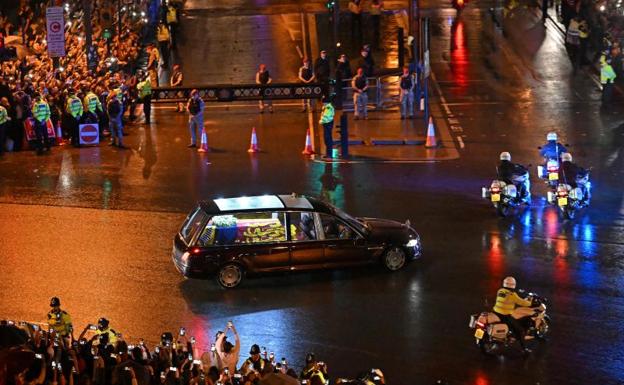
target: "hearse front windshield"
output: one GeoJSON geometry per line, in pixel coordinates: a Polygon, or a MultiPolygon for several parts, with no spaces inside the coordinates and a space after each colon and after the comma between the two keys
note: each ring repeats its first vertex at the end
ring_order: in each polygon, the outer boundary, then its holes
{"type": "Polygon", "coordinates": [[[208,216],[200,207],[197,207],[186,219],[180,231],[180,235],[186,244],[189,245],[194,235],[201,227],[205,222],[208,216]]]}
{"type": "Polygon", "coordinates": [[[348,214],[342,210],[330,204],[327,205],[333,210],[335,215],[339,217],[351,225],[356,228],[356,230],[365,235],[368,231],[368,229],[364,223],[348,214]]]}

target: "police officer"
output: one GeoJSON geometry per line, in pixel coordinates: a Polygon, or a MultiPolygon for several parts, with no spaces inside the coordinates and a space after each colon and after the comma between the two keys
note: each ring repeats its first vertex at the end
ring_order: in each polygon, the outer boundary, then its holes
{"type": "Polygon", "coordinates": [[[306,365],[302,370],[300,374],[300,378],[308,380],[318,376],[321,381],[321,383],[325,384],[325,379],[328,378],[327,368],[324,362],[318,362],[315,357],[314,353],[308,353],[306,356],[306,365]]]}
{"type": "MultiPolygon", "coordinates": [[[[269,72],[266,68],[266,64],[260,64],[259,69],[256,74],[256,84],[266,85],[271,83],[272,79],[269,72]]],[[[269,109],[269,113],[273,113],[273,109],[272,100],[268,99],[266,103],[269,109]]],[[[264,113],[265,103],[261,98],[259,104],[260,113],[264,113]]]]}
{"type": "Polygon", "coordinates": [[[561,166],[559,169],[559,179],[570,185],[573,188],[580,187],[583,193],[583,198],[582,203],[587,204],[591,197],[591,191],[589,186],[589,182],[587,177],[588,171],[574,163],[571,153],[566,152],[561,155],[561,166]]]}
{"type": "Polygon", "coordinates": [[[514,335],[519,342],[525,353],[530,353],[530,350],[526,348],[524,341],[524,336],[525,332],[520,322],[511,316],[516,307],[516,306],[527,307],[531,306],[532,302],[530,299],[522,299],[516,292],[516,281],[514,277],[508,276],[503,281],[503,287],[498,290],[495,304],[493,311],[498,315],[501,320],[507,324],[514,335]]]}
{"type": "Polygon", "coordinates": [[[260,348],[257,344],[253,344],[250,350],[250,356],[243,364],[240,371],[245,375],[246,375],[252,371],[255,371],[259,373],[262,373],[267,362],[260,355],[260,348]]]}
{"type": "Polygon", "coordinates": [[[73,328],[71,318],[68,313],[60,308],[61,305],[59,297],[53,297],[50,302],[50,307],[52,308],[47,315],[48,325],[50,329],[53,329],[56,334],[63,337],[71,336],[73,332],[73,328]]]}
{"type": "Polygon", "coordinates": [[[368,94],[367,96],[368,84],[367,77],[365,76],[363,68],[358,68],[356,76],[352,80],[351,84],[353,92],[354,112],[354,116],[355,120],[362,118],[367,120],[367,110],[368,94]]]}
{"type": "Polygon", "coordinates": [[[112,345],[115,345],[117,338],[117,334],[114,330],[109,327],[109,321],[105,318],[99,318],[97,325],[97,329],[95,330],[95,334],[101,337],[103,335],[107,335],[108,342],[112,345]]]}
{"type": "Polygon", "coordinates": [[[406,117],[413,118],[413,109],[414,97],[413,90],[415,85],[414,78],[412,74],[411,75],[409,69],[407,66],[403,68],[403,72],[400,78],[400,109],[401,119],[405,119],[406,117]]]}
{"type": "Polygon", "coordinates": [[[84,90],[85,95],[83,101],[85,113],[84,112],[83,119],[84,123],[99,124],[98,112],[104,112],[100,101],[96,94],[89,90],[84,90]]]}
{"type": "Polygon", "coordinates": [[[323,95],[322,99],[323,107],[322,105],[321,116],[319,122],[323,127],[325,145],[326,149],[326,158],[332,158],[333,142],[332,132],[333,128],[335,110],[333,104],[333,97],[323,95]]]}
{"type": "Polygon", "coordinates": [[[49,106],[44,97],[40,95],[36,95],[35,99],[31,108],[34,120],[34,129],[36,136],[36,147],[38,155],[42,154],[44,147],[46,151],[50,151],[50,146],[47,128],[47,121],[51,115],[49,106]]]}
{"type": "Polygon", "coordinates": [[[189,130],[190,134],[191,142],[188,146],[190,148],[197,147],[197,133],[202,134],[203,126],[203,118],[204,108],[205,104],[201,98],[197,89],[193,89],[191,92],[191,97],[187,103],[187,110],[189,113],[189,130]]]}
{"type": "Polygon", "coordinates": [[[147,74],[139,84],[138,82],[137,87],[139,100],[141,100],[143,105],[143,109],[145,117],[145,123],[150,125],[151,113],[151,89],[152,85],[151,84],[150,78],[147,74]]]}
{"type": "Polygon", "coordinates": [[[611,64],[611,59],[604,54],[600,59],[601,66],[600,75],[600,79],[602,86],[602,101],[603,105],[609,104],[611,102],[612,98],[614,83],[615,79],[617,76],[611,64]]]}
{"type": "MultiPolygon", "coordinates": [[[[309,84],[315,81],[315,77],[313,69],[311,67],[311,62],[306,56],[303,60],[303,65],[299,68],[298,75],[299,80],[304,84],[309,84]]],[[[311,99],[302,99],[302,112],[307,112],[305,111],[309,108],[311,111],[313,108],[311,104],[311,99]]]]}
{"type": "Polygon", "coordinates": [[[7,134],[9,128],[10,120],[7,110],[4,106],[0,105],[0,155],[4,154],[5,145],[7,134]]]}
{"type": "Polygon", "coordinates": [[[81,101],[76,95],[75,91],[72,91],[66,101],[65,110],[66,114],[65,120],[68,126],[69,135],[71,136],[71,144],[76,147],[79,147],[79,125],[83,115],[83,106],[81,101]]]}
{"type": "Polygon", "coordinates": [[[122,149],[126,148],[123,144],[123,125],[122,121],[123,109],[123,105],[121,100],[123,96],[121,89],[114,89],[109,95],[107,105],[107,110],[109,121],[109,127],[111,134],[111,139],[110,146],[116,146],[122,149]]]}
{"type": "Polygon", "coordinates": [[[552,159],[556,160],[560,159],[563,153],[567,152],[567,150],[562,144],[558,142],[558,137],[556,132],[548,132],[547,135],[547,142],[540,150],[540,156],[544,158],[545,161],[552,159]]]}
{"type": "Polygon", "coordinates": [[[527,204],[531,202],[530,181],[528,171],[524,166],[517,164],[511,162],[511,154],[508,152],[502,152],[499,156],[500,162],[498,168],[498,176],[504,181],[509,184],[514,184],[518,189],[519,194],[527,204]],[[524,176],[524,183],[514,183],[514,176],[524,176]]]}

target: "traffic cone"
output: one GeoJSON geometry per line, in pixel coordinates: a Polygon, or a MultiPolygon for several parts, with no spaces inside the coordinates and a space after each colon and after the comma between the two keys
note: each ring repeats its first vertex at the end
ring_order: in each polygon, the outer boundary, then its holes
{"type": "Polygon", "coordinates": [[[435,129],[432,117],[430,117],[428,126],[427,131],[427,135],[426,139],[425,148],[434,148],[438,146],[438,143],[436,138],[435,129]]]}
{"type": "Polygon", "coordinates": [[[202,129],[201,140],[200,146],[199,147],[197,151],[202,153],[207,152],[209,152],[209,149],[207,141],[207,135],[205,129],[202,129]]]}
{"type": "Polygon", "coordinates": [[[315,153],[312,147],[310,133],[310,129],[307,129],[305,144],[304,151],[303,149],[302,154],[306,155],[310,155],[315,154],[315,153]]]}
{"type": "Polygon", "coordinates": [[[258,144],[256,131],[255,127],[252,127],[251,140],[249,150],[248,148],[248,153],[255,153],[259,152],[259,149],[258,144]]]}
{"type": "Polygon", "coordinates": [[[56,144],[60,146],[65,144],[65,143],[63,139],[61,126],[62,125],[58,124],[56,132],[56,144]]]}

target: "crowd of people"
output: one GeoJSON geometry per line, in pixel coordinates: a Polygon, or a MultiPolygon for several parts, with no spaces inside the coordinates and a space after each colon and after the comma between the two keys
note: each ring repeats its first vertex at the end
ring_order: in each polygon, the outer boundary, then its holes
{"type": "MultiPolygon", "coordinates": [[[[4,335],[8,334],[6,329],[13,330],[13,346],[0,351],[0,380],[5,380],[6,385],[76,385],[80,384],[93,385],[117,384],[122,385],[211,385],[294,384],[324,385],[329,383],[328,366],[312,353],[306,355],[302,370],[297,372],[285,358],[277,359],[275,354],[256,344],[251,345],[247,359],[241,359],[241,343],[235,325],[229,321],[223,331],[218,331],[210,348],[204,351],[193,336],[189,336],[184,328],[180,328],[177,333],[165,332],[161,334],[160,342],[152,346],[142,339],[131,340],[112,329],[109,320],[101,317],[96,324],[88,324],[76,338],[70,315],[61,308],[60,299],[53,297],[50,304],[51,309],[44,324],[4,321],[0,322],[4,335]]],[[[334,383],[377,385],[386,383],[383,374],[378,368],[360,373],[355,380],[337,379],[334,383]]]]}
{"type": "Polygon", "coordinates": [[[173,1],[145,0],[124,3],[122,10],[111,8],[106,0],[91,0],[91,48],[87,51],[88,38],[84,22],[83,2],[69,2],[64,4],[65,22],[65,45],[66,55],[57,59],[50,57],[47,50],[45,9],[49,2],[41,0],[22,0],[14,23],[5,15],[0,15],[1,44],[11,36],[13,45],[21,47],[22,54],[11,58],[4,57],[0,69],[0,152],[21,150],[25,142],[42,154],[53,142],[52,136],[60,136],[76,147],[80,147],[79,124],[98,124],[100,138],[111,134],[111,144],[124,149],[122,141],[124,123],[135,119],[135,106],[142,102],[146,124],[150,122],[150,105],[151,87],[157,85],[160,60],[165,64],[177,29],[177,11],[181,4],[173,1]],[[167,30],[168,44],[162,43],[163,27],[167,30]],[[162,52],[152,42],[155,32],[159,39],[158,46],[162,52]]]}

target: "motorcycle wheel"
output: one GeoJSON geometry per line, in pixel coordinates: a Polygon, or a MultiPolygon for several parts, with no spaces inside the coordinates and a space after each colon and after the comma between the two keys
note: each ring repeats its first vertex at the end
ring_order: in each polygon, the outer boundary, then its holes
{"type": "Polygon", "coordinates": [[[479,346],[483,354],[491,356],[495,356],[498,355],[499,345],[495,342],[491,341],[486,337],[488,336],[484,336],[484,338],[480,341],[479,346]]]}
{"type": "Polygon", "coordinates": [[[506,217],[509,213],[509,206],[499,203],[496,206],[497,214],[501,217],[506,217]]]}
{"type": "Polygon", "coordinates": [[[550,328],[550,322],[549,318],[545,317],[542,322],[539,328],[536,329],[536,334],[537,338],[541,339],[545,339],[549,332],[550,328]]]}

